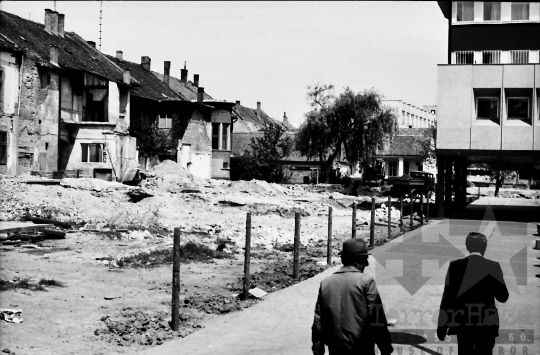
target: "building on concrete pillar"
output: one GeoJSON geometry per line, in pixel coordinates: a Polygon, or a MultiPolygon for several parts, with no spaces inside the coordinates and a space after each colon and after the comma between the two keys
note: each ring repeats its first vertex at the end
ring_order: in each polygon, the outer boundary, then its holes
{"type": "Polygon", "coordinates": [[[427,128],[436,125],[436,106],[426,106],[423,109],[401,100],[382,100],[383,105],[391,109],[397,119],[399,128],[427,128]],[[426,111],[426,107],[431,109],[426,111]]]}
{"type": "Polygon", "coordinates": [[[464,6],[462,2],[447,2],[439,1],[438,4],[449,24],[448,33],[449,38],[448,63],[438,65],[437,132],[436,149],[438,158],[437,207],[440,217],[451,214],[453,206],[462,207],[466,202],[466,183],[465,174],[468,163],[485,163],[514,170],[529,168],[537,177],[540,163],[540,121],[539,117],[540,73],[539,55],[540,45],[540,3],[536,2],[511,3],[507,2],[475,2],[470,6],[464,6]]]}

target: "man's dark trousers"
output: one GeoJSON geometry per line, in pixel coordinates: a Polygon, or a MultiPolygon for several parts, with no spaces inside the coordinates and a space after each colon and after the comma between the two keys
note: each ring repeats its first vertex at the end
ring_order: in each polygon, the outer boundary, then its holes
{"type": "Polygon", "coordinates": [[[495,336],[486,336],[473,331],[469,331],[457,335],[458,351],[458,355],[491,355],[495,342],[495,336]]]}

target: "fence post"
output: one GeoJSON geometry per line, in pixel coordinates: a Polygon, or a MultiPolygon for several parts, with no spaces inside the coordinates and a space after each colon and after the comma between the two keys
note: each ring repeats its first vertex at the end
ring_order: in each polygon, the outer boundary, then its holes
{"type": "Polygon", "coordinates": [[[391,198],[392,197],[388,196],[388,211],[387,215],[388,219],[388,238],[391,238],[392,234],[391,223],[391,198]]]}
{"type": "Polygon", "coordinates": [[[424,202],[423,200],[424,198],[423,191],[420,195],[420,224],[422,225],[424,224],[423,217],[423,206],[424,202]]]}
{"type": "Polygon", "coordinates": [[[296,211],[295,216],[295,225],[294,246],[293,267],[293,278],[296,279],[299,277],[299,255],[300,233],[300,213],[296,211]]]}
{"type": "Polygon", "coordinates": [[[180,280],[180,228],[174,228],[173,253],[173,269],[172,292],[172,311],[171,327],[173,331],[179,331],[179,302],[180,280]]]}
{"type": "Polygon", "coordinates": [[[374,247],[374,243],[375,221],[375,199],[376,198],[372,197],[372,205],[371,214],[370,233],[370,246],[373,247],[374,247]]]}
{"type": "Polygon", "coordinates": [[[402,232],[404,231],[403,218],[403,195],[400,195],[400,231],[402,232]]]}
{"type": "Polygon", "coordinates": [[[410,205],[411,209],[410,216],[410,226],[411,230],[412,230],[414,226],[413,223],[414,217],[413,219],[414,209],[414,204],[413,191],[411,188],[410,193],[410,205]]]}
{"type": "Polygon", "coordinates": [[[243,291],[241,297],[242,300],[246,300],[249,294],[250,276],[250,253],[251,231],[251,213],[248,212],[246,216],[246,238],[245,251],[244,270],[243,291]]]}
{"type": "Polygon", "coordinates": [[[352,214],[352,238],[356,238],[356,222],[357,208],[357,204],[355,201],[352,206],[353,209],[352,214]]]}
{"type": "Polygon", "coordinates": [[[328,220],[328,231],[327,252],[327,264],[331,266],[332,252],[332,217],[333,207],[329,205],[328,220]]]}

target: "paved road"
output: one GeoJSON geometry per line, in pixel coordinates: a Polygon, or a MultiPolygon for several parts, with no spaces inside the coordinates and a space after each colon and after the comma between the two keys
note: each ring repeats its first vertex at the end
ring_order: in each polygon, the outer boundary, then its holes
{"type": "MultiPolygon", "coordinates": [[[[368,267],[365,272],[375,276],[387,315],[400,321],[392,330],[395,353],[412,354],[457,354],[456,342],[442,343],[434,341],[435,320],[443,289],[448,262],[466,254],[464,243],[465,237],[469,231],[482,231],[489,237],[488,250],[485,257],[501,262],[505,279],[510,291],[510,299],[506,304],[498,304],[503,331],[497,341],[506,343],[496,344],[494,354],[540,354],[540,279],[534,275],[540,274],[540,251],[533,250],[537,223],[505,221],[493,221],[491,210],[485,205],[496,202],[504,206],[511,206],[507,199],[485,200],[480,199],[473,207],[475,214],[479,214],[478,208],[482,208],[486,220],[456,219],[435,221],[374,250],[368,267]],[[534,329],[534,337],[529,331],[534,329]]],[[[311,354],[310,330],[318,287],[321,280],[339,268],[335,267],[311,279],[286,289],[271,294],[262,302],[246,310],[222,316],[206,323],[205,328],[185,338],[171,341],[161,346],[150,349],[144,354],[180,354],[184,355],[223,354],[289,354],[294,355],[311,354]]]]}

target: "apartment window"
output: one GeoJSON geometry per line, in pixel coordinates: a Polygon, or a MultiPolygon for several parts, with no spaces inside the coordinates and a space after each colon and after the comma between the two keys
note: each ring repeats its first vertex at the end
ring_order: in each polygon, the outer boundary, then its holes
{"type": "Polygon", "coordinates": [[[485,64],[500,64],[500,61],[501,51],[497,50],[490,50],[486,51],[482,51],[482,63],[485,64]]]}
{"type": "Polygon", "coordinates": [[[212,123],[212,149],[219,149],[219,132],[220,124],[218,123],[212,123]]]}
{"type": "Polygon", "coordinates": [[[158,128],[163,129],[171,129],[172,127],[172,113],[168,111],[162,111],[161,113],[160,111],[159,119],[158,128]]]}
{"type": "Polygon", "coordinates": [[[82,162],[102,162],[104,161],[103,157],[103,153],[102,144],[100,143],[81,143],[82,153],[82,162]]]}
{"type": "Polygon", "coordinates": [[[457,2],[457,20],[458,22],[465,21],[473,21],[474,19],[474,2],[457,2]]]}
{"type": "Polygon", "coordinates": [[[223,169],[229,169],[229,163],[227,162],[223,162],[223,169]]]}
{"type": "Polygon", "coordinates": [[[476,102],[477,115],[477,119],[483,119],[498,120],[499,114],[499,97],[477,97],[476,102]]]}
{"type": "Polygon", "coordinates": [[[527,120],[529,119],[529,102],[530,102],[528,97],[507,97],[507,115],[508,119],[527,120]]]}
{"type": "Polygon", "coordinates": [[[474,51],[457,51],[455,52],[456,60],[455,64],[473,64],[474,58],[474,51]]]}
{"type": "Polygon", "coordinates": [[[511,20],[529,20],[529,2],[512,2],[511,7],[511,20]]]}
{"type": "Polygon", "coordinates": [[[500,21],[501,19],[501,3],[499,2],[484,2],[483,5],[483,20],[486,21],[500,21]]]}
{"type": "Polygon", "coordinates": [[[410,171],[410,164],[409,162],[405,162],[403,163],[404,173],[406,175],[408,175],[410,171]]]}
{"type": "Polygon", "coordinates": [[[0,165],[6,165],[7,163],[7,132],[5,131],[0,131],[0,165]]]}
{"type": "Polygon", "coordinates": [[[512,50],[510,51],[511,59],[513,64],[525,64],[529,63],[529,50],[512,50]]]}
{"type": "Polygon", "coordinates": [[[223,123],[221,124],[222,128],[222,140],[221,149],[224,150],[229,150],[229,126],[231,126],[227,123],[223,123]]]}
{"type": "Polygon", "coordinates": [[[397,162],[389,162],[389,176],[397,176],[397,162]]]}

